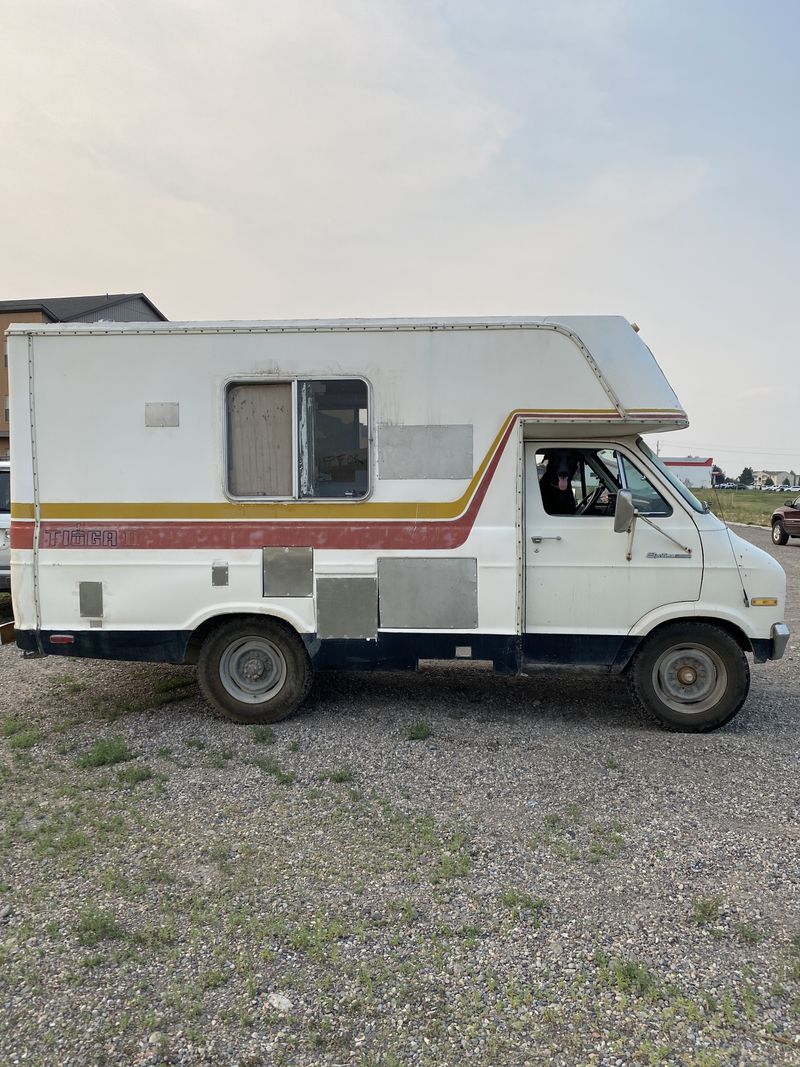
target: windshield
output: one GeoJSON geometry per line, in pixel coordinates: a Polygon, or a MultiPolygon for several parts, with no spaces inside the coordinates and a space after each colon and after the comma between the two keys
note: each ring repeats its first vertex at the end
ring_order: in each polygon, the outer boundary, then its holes
{"type": "Polygon", "coordinates": [[[3,468],[0,472],[0,513],[6,513],[10,512],[10,471],[3,468]]]}
{"type": "Polygon", "coordinates": [[[639,448],[643,453],[690,506],[699,513],[704,513],[707,509],[669,469],[640,437],[637,442],[639,448]]]}

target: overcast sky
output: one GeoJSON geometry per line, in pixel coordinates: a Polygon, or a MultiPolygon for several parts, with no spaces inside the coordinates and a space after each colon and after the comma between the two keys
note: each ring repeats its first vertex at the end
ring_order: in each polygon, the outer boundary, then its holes
{"type": "Polygon", "coordinates": [[[800,470],[800,380],[797,357],[799,142],[798,134],[800,3],[780,0],[250,0],[4,0],[0,75],[0,300],[144,290],[170,319],[614,313],[636,320],[690,415],[691,429],[661,438],[661,454],[710,454],[733,476],[745,465],[800,470]]]}

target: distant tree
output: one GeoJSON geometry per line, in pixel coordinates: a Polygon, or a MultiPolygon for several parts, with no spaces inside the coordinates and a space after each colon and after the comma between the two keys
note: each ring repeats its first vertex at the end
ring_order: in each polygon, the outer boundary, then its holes
{"type": "Polygon", "coordinates": [[[739,477],[738,480],[741,484],[753,485],[754,479],[753,469],[749,466],[744,468],[739,477]]]}
{"type": "Polygon", "coordinates": [[[790,478],[784,478],[781,484],[785,486],[789,486],[793,483],[788,479],[790,478]]]}
{"type": "Polygon", "coordinates": [[[728,480],[724,471],[718,465],[712,465],[712,485],[716,486],[717,485],[728,480]]]}
{"type": "Polygon", "coordinates": [[[768,487],[772,487],[775,483],[771,477],[767,477],[764,481],[764,485],[768,487]]]}

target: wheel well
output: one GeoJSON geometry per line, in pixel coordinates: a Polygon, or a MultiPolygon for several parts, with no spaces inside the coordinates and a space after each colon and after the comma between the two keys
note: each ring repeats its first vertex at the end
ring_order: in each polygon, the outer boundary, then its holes
{"type": "Polygon", "coordinates": [[[677,623],[687,624],[698,623],[708,624],[726,632],[733,638],[744,652],[753,652],[751,642],[739,627],[727,620],[715,617],[699,616],[695,616],[687,618],[673,619],[660,624],[646,634],[642,640],[647,640],[668,627],[677,623]]]}
{"type": "Polygon", "coordinates": [[[297,632],[292,625],[282,618],[265,613],[249,612],[235,612],[214,616],[201,623],[193,632],[187,644],[184,660],[185,664],[197,664],[202,646],[208,636],[217,628],[234,620],[255,619],[269,619],[284,626],[296,634],[297,632]]]}

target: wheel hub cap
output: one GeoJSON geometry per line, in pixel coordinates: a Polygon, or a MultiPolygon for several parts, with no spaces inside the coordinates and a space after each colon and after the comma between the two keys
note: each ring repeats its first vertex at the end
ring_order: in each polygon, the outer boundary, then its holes
{"type": "Polygon", "coordinates": [[[240,668],[242,676],[248,681],[253,682],[258,680],[265,674],[266,666],[261,658],[254,656],[242,663],[240,668]]]}
{"type": "Polygon", "coordinates": [[[219,668],[220,679],[224,687],[235,699],[248,704],[262,704],[276,696],[286,683],[288,672],[286,660],[280,648],[266,637],[254,635],[235,640],[227,648],[220,659],[219,668]]]}
{"type": "Polygon", "coordinates": [[[652,677],[654,687],[661,700],[674,710],[684,713],[700,714],[717,704],[724,694],[728,680],[727,670],[721,658],[711,647],[698,646],[677,646],[667,649],[659,658],[654,667],[652,677]]]}

